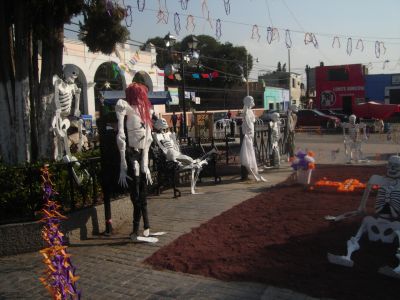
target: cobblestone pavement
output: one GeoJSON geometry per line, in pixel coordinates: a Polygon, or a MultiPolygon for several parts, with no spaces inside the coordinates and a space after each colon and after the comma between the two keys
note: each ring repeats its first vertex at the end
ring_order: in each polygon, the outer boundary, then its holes
{"type": "MultiPolygon", "coordinates": [[[[70,246],[68,250],[72,255],[72,261],[80,278],[77,283],[84,299],[297,299],[312,299],[309,297],[292,291],[250,282],[226,282],[198,276],[168,271],[157,271],[142,263],[144,259],[160,248],[185,233],[243,201],[252,197],[265,188],[283,181],[290,175],[291,170],[286,162],[280,169],[267,170],[263,175],[270,181],[266,183],[256,183],[252,181],[241,182],[238,177],[225,177],[222,184],[218,185],[204,183],[199,185],[199,191],[205,194],[190,195],[188,187],[182,190],[182,197],[173,199],[171,190],[165,191],[162,195],[149,198],[149,208],[152,231],[168,231],[167,235],[161,237],[157,244],[140,244],[132,242],[127,238],[132,226],[128,223],[120,228],[110,237],[95,237],[70,246]]],[[[48,299],[49,295],[38,280],[45,268],[40,254],[36,252],[4,257],[0,258],[0,299],[48,299]]],[[[317,163],[344,163],[344,157],[339,156],[332,161],[331,151],[342,146],[341,136],[323,137],[305,135],[298,138],[298,146],[317,151],[317,163]]],[[[365,153],[372,154],[383,149],[378,140],[377,144],[372,143],[366,147],[365,153]]],[[[388,153],[395,152],[396,145],[385,145],[384,150],[388,153]]],[[[385,162],[378,159],[367,164],[385,162]]]]}

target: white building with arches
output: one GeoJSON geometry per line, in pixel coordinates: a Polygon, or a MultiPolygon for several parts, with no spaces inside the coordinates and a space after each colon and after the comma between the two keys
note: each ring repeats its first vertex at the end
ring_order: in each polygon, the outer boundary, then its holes
{"type": "MultiPolygon", "coordinates": [[[[141,74],[150,91],[164,91],[164,72],[155,65],[156,59],[156,49],[150,44],[144,52],[138,49],[132,49],[130,45],[124,44],[119,44],[111,55],[105,55],[101,53],[97,53],[89,52],[88,47],[79,40],[65,39],[64,42],[63,61],[63,65],[74,65],[79,69],[80,73],[77,79],[77,83],[82,89],[80,105],[81,114],[93,115],[93,122],[98,117],[99,107],[99,97],[100,91],[112,90],[117,91],[124,91],[137,73],[141,74]]],[[[165,105],[155,105],[154,109],[157,115],[165,112],[165,105]]]]}

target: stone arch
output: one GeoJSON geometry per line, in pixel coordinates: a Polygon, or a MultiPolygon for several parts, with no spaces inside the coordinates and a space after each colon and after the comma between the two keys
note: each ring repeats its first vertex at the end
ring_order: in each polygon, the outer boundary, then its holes
{"type": "Polygon", "coordinates": [[[98,111],[100,110],[99,103],[99,97],[100,91],[110,90],[121,91],[125,91],[126,87],[126,80],[123,72],[118,65],[118,64],[112,61],[108,61],[110,62],[105,62],[99,65],[94,75],[94,82],[95,110],[98,111]]]}

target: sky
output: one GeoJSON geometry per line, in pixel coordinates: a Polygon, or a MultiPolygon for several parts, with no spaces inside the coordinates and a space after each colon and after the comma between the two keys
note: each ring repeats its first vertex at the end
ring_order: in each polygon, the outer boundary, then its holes
{"type": "MultiPolygon", "coordinates": [[[[196,35],[205,34],[217,38],[217,32],[220,36],[218,41],[222,43],[229,42],[236,46],[245,46],[253,57],[259,59],[254,64],[250,79],[256,79],[259,74],[275,70],[278,61],[288,64],[289,52],[285,42],[290,43],[290,70],[303,75],[306,64],[312,67],[318,66],[322,60],[325,65],[334,65],[360,63],[367,65],[370,74],[389,73],[400,73],[400,19],[398,15],[400,8],[400,0],[301,0],[170,0],[117,0],[119,4],[132,7],[132,23],[130,27],[130,39],[143,43],[150,38],[158,36],[163,37],[169,32],[177,36],[179,40],[190,34],[196,35]],[[306,33],[308,38],[314,36],[318,44],[318,49],[310,42],[305,44],[306,33]],[[279,32],[279,37],[271,40],[272,34],[268,34],[267,27],[274,28],[271,32],[279,32]],[[180,31],[177,35],[177,30],[175,13],[179,14],[180,31]],[[143,11],[139,11],[138,4],[144,5],[143,11]],[[220,30],[215,30],[219,18],[220,30]],[[156,17],[160,10],[160,18],[156,17]],[[290,37],[290,41],[284,37],[290,37]]],[[[126,22],[130,23],[129,16],[126,22]]]]}

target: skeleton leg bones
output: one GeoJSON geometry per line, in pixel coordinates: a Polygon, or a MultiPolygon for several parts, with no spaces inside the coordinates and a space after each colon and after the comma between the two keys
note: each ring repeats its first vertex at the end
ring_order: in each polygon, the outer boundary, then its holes
{"type": "Polygon", "coordinates": [[[341,256],[328,253],[327,257],[328,257],[329,262],[340,265],[348,267],[353,267],[354,263],[351,259],[351,255],[360,248],[359,243],[358,243],[363,234],[367,231],[367,218],[373,218],[368,216],[364,218],[360,228],[355,236],[350,238],[347,242],[347,252],[346,256],[341,256]]]}

